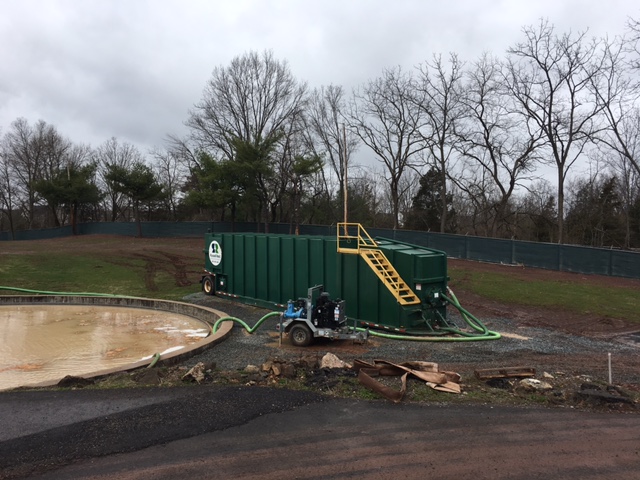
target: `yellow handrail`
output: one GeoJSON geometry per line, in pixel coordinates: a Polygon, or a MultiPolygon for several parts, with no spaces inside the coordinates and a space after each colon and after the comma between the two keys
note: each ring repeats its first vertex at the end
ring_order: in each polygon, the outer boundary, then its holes
{"type": "Polygon", "coordinates": [[[361,248],[378,248],[377,244],[371,237],[361,224],[355,223],[339,222],[337,230],[337,251],[343,253],[360,253],[361,248]],[[341,242],[351,243],[353,240],[356,246],[343,247],[341,242]]]}
{"type": "Polygon", "coordinates": [[[420,300],[413,291],[404,281],[375,241],[370,236],[366,230],[358,223],[352,223],[340,222],[337,226],[337,251],[341,253],[356,254],[360,255],[375,274],[388,289],[401,305],[412,305],[420,303],[420,300]],[[345,244],[350,246],[341,246],[345,244]]]}

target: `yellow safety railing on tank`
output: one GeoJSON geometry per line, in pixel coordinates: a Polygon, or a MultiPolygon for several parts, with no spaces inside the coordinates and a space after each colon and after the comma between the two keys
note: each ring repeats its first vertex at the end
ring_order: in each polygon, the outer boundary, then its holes
{"type": "Polygon", "coordinates": [[[361,257],[401,305],[414,305],[420,303],[420,300],[406,282],[402,279],[400,275],[382,251],[364,228],[358,223],[350,223],[343,222],[338,223],[337,234],[337,250],[339,253],[352,254],[356,254],[361,257]]]}
{"type": "Polygon", "coordinates": [[[361,249],[363,248],[367,249],[378,248],[377,244],[371,237],[361,224],[357,223],[353,223],[339,222],[337,229],[337,251],[340,253],[354,253],[359,254],[361,249]]]}

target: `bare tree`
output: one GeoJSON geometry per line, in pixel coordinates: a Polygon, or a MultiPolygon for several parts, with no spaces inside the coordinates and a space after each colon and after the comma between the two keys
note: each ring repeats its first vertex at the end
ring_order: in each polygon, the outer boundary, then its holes
{"type": "Polygon", "coordinates": [[[465,116],[465,106],[462,99],[463,64],[455,54],[450,54],[448,66],[443,60],[441,55],[435,55],[431,62],[426,62],[419,67],[420,75],[420,80],[417,87],[419,94],[416,98],[420,111],[426,116],[426,123],[422,129],[424,144],[428,150],[427,163],[435,166],[442,175],[440,198],[442,202],[440,232],[444,233],[448,222],[448,214],[449,208],[447,204],[447,177],[451,178],[453,169],[450,164],[455,153],[459,138],[456,133],[459,123],[465,116]]]}
{"type": "MultiPolygon", "coordinates": [[[[12,171],[15,184],[15,198],[25,214],[29,228],[34,228],[35,210],[39,200],[38,195],[33,186],[38,180],[51,178],[52,174],[60,167],[71,144],[68,140],[62,138],[54,127],[41,120],[31,126],[25,118],[19,118],[11,124],[10,129],[3,138],[3,150],[12,171]]],[[[59,224],[54,211],[54,223],[59,224]]]]}
{"type": "Polygon", "coordinates": [[[384,178],[384,169],[381,165],[371,168],[359,168],[350,175],[351,179],[348,184],[349,214],[351,221],[363,224],[374,228],[379,227],[386,228],[392,226],[391,204],[388,186],[380,179],[384,178]]]}
{"type": "Polygon", "coordinates": [[[251,52],[234,58],[228,67],[216,67],[205,88],[202,100],[193,107],[186,124],[191,130],[192,138],[201,149],[211,150],[220,158],[233,159],[235,155],[234,143],[236,139],[255,145],[263,141],[271,141],[272,137],[278,135],[290,119],[302,114],[306,95],[306,84],[296,82],[286,62],[277,61],[269,50],[262,53],[251,52]]]}
{"type": "Polygon", "coordinates": [[[543,132],[552,162],[555,166],[557,174],[557,191],[558,243],[564,243],[564,186],[568,174],[598,130],[597,119],[602,107],[595,100],[590,88],[596,76],[602,74],[602,55],[600,45],[595,39],[587,41],[586,32],[557,36],[553,26],[542,20],[537,27],[524,27],[523,32],[526,40],[509,49],[509,70],[506,80],[506,84],[528,118],[543,132]]]}
{"type": "Polygon", "coordinates": [[[637,103],[640,96],[640,87],[634,73],[640,72],[640,68],[635,67],[634,60],[630,55],[634,50],[635,41],[630,38],[617,38],[613,41],[603,41],[604,60],[602,74],[592,79],[591,86],[597,102],[600,107],[607,127],[597,134],[596,140],[600,147],[615,152],[615,157],[624,157],[626,163],[640,174],[640,142],[638,138],[640,131],[640,110],[637,103]]]}
{"type": "Polygon", "coordinates": [[[141,154],[135,146],[125,142],[121,143],[114,137],[112,137],[97,148],[94,153],[93,158],[98,167],[99,178],[101,182],[101,189],[105,192],[109,205],[106,205],[105,212],[107,221],[115,222],[119,217],[125,213],[128,202],[126,195],[120,190],[115,187],[114,182],[110,180],[108,175],[109,171],[115,167],[128,170],[135,164],[144,163],[141,154]]]}
{"type": "Polygon", "coordinates": [[[638,103],[640,88],[636,74],[640,69],[638,45],[640,32],[637,22],[631,21],[629,25],[630,34],[626,37],[616,38],[612,41],[603,41],[604,56],[603,74],[592,81],[592,87],[596,100],[601,107],[606,126],[595,138],[600,152],[595,154],[615,173],[621,204],[620,208],[624,231],[623,248],[630,248],[632,241],[632,209],[637,200],[638,182],[640,175],[640,110],[638,103]]]}
{"type": "Polygon", "coordinates": [[[246,191],[259,202],[259,210],[266,225],[281,205],[281,193],[287,187],[282,184],[290,177],[285,169],[294,157],[291,153],[291,145],[298,142],[293,140],[291,136],[300,135],[300,127],[307,100],[307,86],[295,79],[286,62],[277,61],[271,52],[266,51],[260,54],[253,52],[234,58],[229,67],[216,67],[206,86],[202,100],[194,106],[186,123],[191,130],[191,138],[197,149],[213,153],[213,157],[225,161],[236,161],[247,167],[246,173],[253,175],[253,182],[257,187],[246,191]]]}
{"type": "Polygon", "coordinates": [[[352,130],[345,127],[347,121],[345,117],[347,108],[343,87],[331,85],[314,90],[312,95],[307,113],[307,119],[311,136],[311,143],[314,147],[316,155],[327,159],[329,165],[336,175],[338,186],[338,198],[341,204],[344,199],[344,178],[353,154],[358,147],[359,141],[357,136],[352,130]]]}
{"type": "Polygon", "coordinates": [[[628,40],[630,45],[631,49],[635,54],[631,61],[631,67],[636,70],[640,70],[640,20],[631,18],[628,22],[627,26],[629,34],[628,40]]]}
{"type": "Polygon", "coordinates": [[[331,195],[327,188],[327,182],[324,169],[323,167],[320,171],[305,178],[304,194],[301,198],[300,215],[300,222],[308,224],[330,224],[334,222],[336,217],[334,213],[335,211],[331,195]]]}
{"type": "Polygon", "coordinates": [[[11,124],[11,130],[5,135],[3,143],[7,161],[12,171],[15,184],[16,201],[23,211],[27,220],[28,228],[32,228],[34,220],[34,210],[36,202],[36,192],[30,187],[38,178],[43,155],[42,151],[43,147],[41,142],[34,141],[34,131],[25,118],[19,118],[11,124]]]}
{"type": "Polygon", "coordinates": [[[400,213],[403,226],[406,228],[407,223],[407,219],[412,209],[413,201],[414,198],[418,192],[420,187],[420,175],[414,170],[408,172],[401,180],[400,185],[400,189],[401,193],[400,198],[400,213]]]}
{"type": "Polygon", "coordinates": [[[41,178],[47,180],[51,179],[56,173],[70,161],[70,155],[73,145],[71,141],[62,137],[54,126],[45,124],[44,122],[38,122],[35,127],[38,137],[41,138],[44,146],[41,178]]]}
{"type": "Polygon", "coordinates": [[[461,188],[470,194],[470,188],[477,189],[479,177],[491,183],[491,193],[481,191],[478,198],[486,201],[484,208],[487,214],[488,230],[485,234],[493,237],[498,236],[499,230],[507,228],[509,218],[508,207],[515,190],[524,180],[531,180],[531,176],[540,158],[537,151],[542,142],[542,130],[534,123],[530,123],[522,112],[514,108],[513,99],[504,87],[502,67],[497,60],[485,54],[468,73],[463,103],[464,101],[468,114],[464,129],[459,129],[461,141],[459,147],[465,161],[465,166],[454,180],[461,188]]]}
{"type": "Polygon", "coordinates": [[[272,168],[277,173],[268,179],[264,195],[264,202],[269,206],[270,222],[283,221],[292,221],[293,210],[299,208],[299,202],[294,201],[293,203],[284,201],[288,196],[290,200],[299,195],[295,191],[299,184],[301,171],[297,168],[298,159],[310,158],[315,156],[306,139],[306,126],[303,115],[296,115],[283,124],[279,142],[274,146],[272,158],[272,168]]]}
{"type": "Polygon", "coordinates": [[[93,150],[90,145],[86,144],[71,144],[64,158],[63,166],[71,165],[76,166],[80,166],[85,165],[89,163],[93,160],[93,150]]]}
{"type": "Polygon", "coordinates": [[[156,148],[151,152],[155,160],[154,168],[159,183],[164,187],[166,205],[172,220],[177,220],[177,206],[182,195],[181,188],[183,180],[187,177],[188,173],[186,165],[175,151],[156,148]]]}
{"type": "Polygon", "coordinates": [[[3,213],[7,218],[12,239],[14,238],[15,232],[14,210],[17,194],[14,178],[13,170],[9,161],[9,154],[5,150],[5,145],[3,141],[0,145],[0,213],[3,213]]]}
{"type": "Polygon", "coordinates": [[[556,223],[557,217],[556,207],[557,203],[554,194],[554,188],[549,181],[542,179],[535,182],[528,187],[526,193],[519,199],[517,207],[516,236],[521,239],[542,242],[552,242],[556,239],[557,229],[556,223]]]}
{"type": "Polygon", "coordinates": [[[394,229],[399,228],[399,214],[403,192],[402,179],[409,169],[417,164],[417,158],[426,147],[420,131],[423,126],[423,114],[415,97],[417,90],[414,79],[400,67],[384,70],[382,76],[369,82],[361,88],[355,91],[350,113],[350,125],[363,143],[373,151],[378,161],[382,163],[385,169],[385,179],[389,189],[394,229]]]}
{"type": "Polygon", "coordinates": [[[185,168],[191,175],[195,169],[202,168],[201,157],[200,153],[202,152],[190,137],[182,137],[175,135],[168,135],[166,139],[166,153],[171,156],[185,168]]]}

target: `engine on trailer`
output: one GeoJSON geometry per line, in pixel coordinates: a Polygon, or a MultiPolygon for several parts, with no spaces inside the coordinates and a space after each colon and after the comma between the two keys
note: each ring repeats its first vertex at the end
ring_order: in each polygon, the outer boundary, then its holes
{"type": "Polygon", "coordinates": [[[314,325],[321,328],[326,328],[337,329],[345,322],[344,307],[344,301],[339,299],[335,301],[331,300],[327,292],[323,292],[318,298],[314,307],[312,318],[314,325]]]}
{"type": "Polygon", "coordinates": [[[345,304],[344,300],[332,300],[327,292],[322,292],[317,298],[313,305],[310,298],[301,298],[294,302],[289,301],[287,310],[283,314],[285,319],[308,319],[315,327],[319,328],[338,329],[346,323],[345,310],[345,304]],[[307,314],[310,308],[310,316],[307,314]]]}
{"type": "Polygon", "coordinates": [[[350,328],[347,324],[347,318],[345,314],[345,300],[332,300],[327,292],[324,292],[323,285],[317,285],[308,289],[308,298],[300,298],[296,301],[289,300],[286,311],[282,313],[280,324],[275,327],[282,333],[287,333],[293,345],[298,346],[307,346],[316,338],[320,337],[335,340],[344,340],[349,339],[359,343],[365,343],[368,337],[368,330],[359,330],[354,326],[350,328]]]}

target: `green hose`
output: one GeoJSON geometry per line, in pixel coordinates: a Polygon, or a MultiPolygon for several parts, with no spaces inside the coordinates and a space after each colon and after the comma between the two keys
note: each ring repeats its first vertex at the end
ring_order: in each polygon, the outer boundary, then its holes
{"type": "Polygon", "coordinates": [[[244,321],[235,317],[231,317],[229,316],[218,319],[214,324],[212,328],[213,333],[217,332],[219,325],[223,322],[228,321],[232,321],[238,323],[246,329],[248,333],[252,334],[257,330],[264,321],[273,316],[280,315],[282,314],[279,312],[271,312],[263,316],[252,328],[244,321]]]}
{"type": "MultiPolygon", "coordinates": [[[[481,333],[476,334],[449,327],[441,328],[439,332],[435,332],[420,336],[391,334],[369,330],[369,333],[374,336],[396,340],[412,341],[441,342],[464,342],[477,341],[496,340],[502,338],[499,333],[487,329],[482,322],[461,306],[457,298],[451,289],[447,288],[451,298],[443,294],[442,297],[457,309],[467,324],[474,330],[481,333]],[[444,337],[448,334],[452,334],[459,335],[459,337],[444,337]]],[[[365,329],[358,326],[357,331],[365,331],[365,329]]]]}
{"type": "MultiPolygon", "coordinates": [[[[500,333],[489,331],[489,335],[478,335],[458,337],[450,337],[438,336],[438,337],[422,335],[422,336],[400,335],[374,331],[369,330],[369,334],[378,337],[396,340],[424,342],[468,342],[472,341],[495,340],[501,338],[500,333]]],[[[450,333],[462,334],[463,332],[452,330],[450,333]]],[[[361,327],[357,327],[357,331],[363,331],[367,329],[361,327]]]]}
{"type": "Polygon", "coordinates": [[[148,368],[153,368],[161,358],[161,354],[159,353],[155,353],[152,357],[152,359],[150,363],[147,367],[148,368]]]}
{"type": "Polygon", "coordinates": [[[477,331],[486,334],[488,331],[484,325],[476,317],[461,306],[457,298],[451,289],[448,286],[447,289],[452,298],[449,298],[443,294],[443,298],[448,301],[457,308],[468,325],[477,331]]]}

